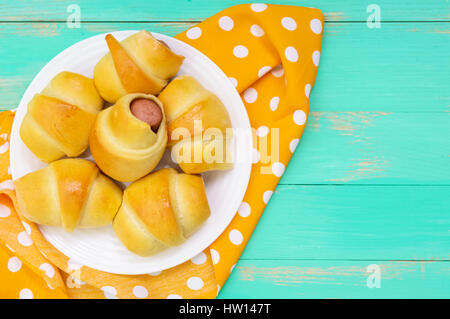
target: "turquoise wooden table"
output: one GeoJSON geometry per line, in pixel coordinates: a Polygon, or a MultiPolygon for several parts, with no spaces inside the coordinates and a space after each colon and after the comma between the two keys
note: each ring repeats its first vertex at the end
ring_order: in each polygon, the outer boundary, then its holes
{"type": "MultiPolygon", "coordinates": [[[[223,298],[385,298],[400,297],[423,298],[450,298],[450,6],[447,0],[412,1],[370,0],[339,1],[333,0],[279,0],[274,3],[313,6],[321,9],[326,17],[322,52],[317,83],[311,94],[311,112],[304,136],[245,251],[219,296],[223,298]],[[376,11],[381,14],[380,28],[370,28],[366,21],[376,11]]],[[[0,109],[10,109],[16,106],[28,84],[41,68],[59,52],[79,40],[101,33],[115,30],[144,29],[174,35],[228,6],[247,2],[225,0],[117,1],[113,0],[45,1],[38,0],[10,1],[0,0],[0,109]],[[69,28],[66,22],[76,7],[80,8],[81,28],[69,28]]]]}

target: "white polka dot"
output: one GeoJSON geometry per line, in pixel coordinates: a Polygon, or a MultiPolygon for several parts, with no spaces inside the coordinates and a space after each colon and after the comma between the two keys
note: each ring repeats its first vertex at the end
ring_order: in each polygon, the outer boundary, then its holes
{"type": "Polygon", "coordinates": [[[309,99],[311,89],[311,85],[310,84],[306,84],[305,87],[305,94],[308,99],[309,99]]]}
{"type": "Polygon", "coordinates": [[[290,17],[284,17],[281,21],[282,26],[286,29],[290,31],[292,31],[296,29],[297,28],[297,24],[295,20],[290,17]]]}
{"type": "Polygon", "coordinates": [[[278,78],[284,75],[284,69],[282,65],[279,65],[274,68],[273,68],[271,72],[273,76],[274,76],[278,78]]]}
{"type": "Polygon", "coordinates": [[[230,273],[233,271],[236,265],[237,264],[233,264],[230,269],[230,273]]]}
{"type": "Polygon", "coordinates": [[[176,294],[172,294],[168,295],[166,299],[183,299],[180,295],[176,294]]]}
{"type": "Polygon", "coordinates": [[[257,89],[252,88],[248,88],[244,93],[244,98],[247,103],[253,103],[257,100],[258,94],[256,90],[257,89]]]}
{"type": "Polygon", "coordinates": [[[204,285],[204,283],[202,279],[198,277],[192,277],[187,280],[187,286],[192,290],[197,290],[201,289],[204,285]]]}
{"type": "Polygon", "coordinates": [[[295,110],[293,117],[294,121],[297,125],[301,125],[305,124],[306,120],[306,115],[304,111],[302,110],[297,110],[296,112],[295,110]]]}
{"type": "Polygon", "coordinates": [[[151,276],[157,276],[161,274],[161,271],[158,271],[154,272],[148,274],[151,276]]]}
{"type": "Polygon", "coordinates": [[[18,257],[14,256],[15,257],[11,257],[8,261],[8,270],[12,272],[16,272],[20,270],[22,266],[22,262],[21,261],[18,257]]]}
{"type": "Polygon", "coordinates": [[[299,140],[300,139],[295,138],[297,139],[294,139],[290,142],[289,147],[290,151],[293,153],[295,150],[298,144],[299,140]]]}
{"type": "Polygon", "coordinates": [[[238,83],[236,79],[232,77],[229,77],[229,79],[234,87],[237,87],[238,83]]]}
{"type": "Polygon", "coordinates": [[[230,241],[235,245],[240,245],[243,241],[243,236],[241,232],[238,230],[234,229],[230,231],[229,236],[230,241]]]}
{"type": "Polygon", "coordinates": [[[68,266],[69,270],[79,270],[82,266],[82,265],[75,261],[71,259],[69,259],[68,262],[68,266]]]}
{"type": "Polygon", "coordinates": [[[271,67],[269,66],[265,66],[261,68],[258,72],[258,77],[260,77],[264,76],[267,72],[271,70],[271,67]]]}
{"type": "Polygon", "coordinates": [[[210,249],[211,256],[213,265],[219,264],[218,263],[220,260],[220,255],[217,250],[214,249],[210,249]]]}
{"type": "Polygon", "coordinates": [[[283,175],[285,168],[284,164],[280,163],[281,162],[277,162],[273,164],[272,165],[272,171],[275,176],[280,177],[283,175]]]}
{"type": "Polygon", "coordinates": [[[215,296],[218,296],[220,292],[221,288],[221,286],[217,284],[217,295],[215,296]]]}
{"type": "Polygon", "coordinates": [[[100,289],[103,291],[105,298],[110,299],[118,299],[117,294],[117,292],[115,288],[111,286],[104,286],[100,289]]]}
{"type": "Polygon", "coordinates": [[[285,55],[287,59],[288,60],[292,62],[297,62],[298,60],[298,53],[296,49],[294,47],[290,46],[285,49],[285,55]]]}
{"type": "Polygon", "coordinates": [[[9,216],[10,216],[11,212],[11,211],[7,206],[3,205],[0,204],[0,218],[5,218],[9,216]]]}
{"type": "Polygon", "coordinates": [[[8,151],[9,147],[9,143],[7,142],[6,142],[0,146],[0,154],[6,153],[8,151]]]}
{"type": "Polygon", "coordinates": [[[47,286],[50,288],[48,289],[54,290],[55,288],[51,286],[51,284],[47,281],[46,280],[47,286]]]}
{"type": "Polygon", "coordinates": [[[228,31],[232,30],[234,26],[234,22],[231,18],[227,16],[224,16],[219,19],[219,24],[220,28],[224,30],[224,31],[228,31]]]}
{"type": "Polygon", "coordinates": [[[272,196],[273,195],[273,191],[267,190],[269,191],[265,191],[263,195],[263,200],[265,204],[267,204],[272,196]]]}
{"type": "Polygon", "coordinates": [[[31,226],[27,223],[23,221],[22,222],[22,223],[26,232],[30,235],[31,235],[31,226]]]}
{"type": "Polygon", "coordinates": [[[238,210],[239,215],[243,217],[247,217],[249,216],[251,212],[251,208],[249,204],[248,203],[244,201],[245,202],[242,202],[238,210]]]}
{"type": "Polygon", "coordinates": [[[32,239],[30,237],[26,231],[25,231],[18,233],[18,237],[17,237],[20,244],[26,247],[31,246],[33,243],[32,239]]]}
{"type": "Polygon", "coordinates": [[[207,257],[205,253],[202,252],[200,253],[191,259],[191,262],[197,265],[200,265],[205,263],[207,259],[207,257]]]}
{"type": "Polygon", "coordinates": [[[190,39],[197,39],[201,36],[202,32],[202,30],[198,27],[193,27],[187,31],[186,36],[190,39]]]}
{"type": "Polygon", "coordinates": [[[313,19],[312,21],[311,19],[310,26],[311,30],[316,34],[320,34],[322,31],[322,25],[321,21],[317,19],[313,19]]]}
{"type": "Polygon", "coordinates": [[[277,96],[273,97],[270,101],[270,109],[273,111],[277,110],[279,104],[280,98],[277,96]]]}
{"type": "Polygon", "coordinates": [[[253,36],[258,37],[262,37],[265,33],[264,31],[259,25],[255,24],[251,26],[250,31],[253,36]]]}
{"type": "Polygon", "coordinates": [[[135,286],[133,289],[133,294],[138,298],[146,298],[148,296],[148,292],[146,288],[142,286],[135,286]]]}
{"type": "Polygon", "coordinates": [[[320,51],[314,51],[312,55],[313,64],[316,66],[320,65],[319,64],[320,58],[320,51]]]}
{"type": "Polygon", "coordinates": [[[266,126],[260,126],[256,131],[256,135],[260,137],[264,137],[268,135],[269,131],[269,128],[266,126]]]}
{"type": "Polygon", "coordinates": [[[233,48],[233,53],[236,57],[241,58],[245,58],[248,54],[249,53],[247,48],[245,46],[241,45],[238,45],[233,48]]]}
{"type": "Polygon", "coordinates": [[[265,10],[266,10],[267,6],[266,4],[262,3],[255,3],[251,4],[251,9],[255,12],[261,12],[265,10]]]}
{"type": "Polygon", "coordinates": [[[19,298],[22,299],[33,299],[33,294],[31,290],[26,288],[24,289],[22,289],[19,294],[19,298]]]}
{"type": "Polygon", "coordinates": [[[87,284],[86,283],[80,279],[75,277],[71,275],[69,275],[66,279],[66,285],[70,288],[79,288],[83,285],[87,284]]]}
{"type": "Polygon", "coordinates": [[[12,180],[8,179],[9,180],[6,180],[0,183],[0,189],[5,189],[14,190],[15,188],[13,183],[12,180]]]}
{"type": "Polygon", "coordinates": [[[252,164],[254,164],[258,163],[260,159],[260,155],[258,150],[254,148],[252,150],[252,164]]]}
{"type": "Polygon", "coordinates": [[[40,265],[39,269],[40,269],[45,272],[46,276],[50,278],[53,278],[55,274],[55,270],[53,266],[51,264],[47,263],[44,263],[40,265]]]}

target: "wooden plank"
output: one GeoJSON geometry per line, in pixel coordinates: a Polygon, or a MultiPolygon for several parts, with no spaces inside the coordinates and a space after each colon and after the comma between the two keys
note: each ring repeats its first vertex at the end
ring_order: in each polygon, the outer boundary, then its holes
{"type": "Polygon", "coordinates": [[[0,25],[0,65],[0,110],[15,108],[27,87],[36,74],[55,56],[63,50],[79,41],[98,34],[119,30],[137,30],[146,28],[154,32],[158,32],[173,36],[189,28],[193,24],[179,23],[160,23],[144,24],[140,23],[128,24],[117,23],[83,24],[81,29],[68,29],[65,23],[9,23],[0,25]]]}
{"type": "MultiPolygon", "coordinates": [[[[450,27],[449,23],[385,23],[381,29],[368,29],[364,23],[330,23],[326,25],[317,84],[311,92],[311,111],[328,111],[439,112],[450,110],[450,82],[448,76],[450,69],[450,60],[448,59],[450,27]]],[[[144,29],[174,35],[193,25],[188,23],[86,23],[79,29],[70,29],[63,23],[47,23],[14,23],[0,24],[0,54],[3,58],[0,62],[0,109],[10,108],[18,103],[26,87],[35,75],[48,61],[62,50],[83,39],[100,33],[117,30],[144,29]]]]}
{"type": "Polygon", "coordinates": [[[262,259],[295,259],[299,260],[318,259],[333,259],[358,260],[362,259],[395,260],[450,260],[450,238],[448,234],[450,225],[450,186],[319,186],[279,185],[271,199],[241,258],[245,260],[262,259]]]}
{"type": "MultiPolygon", "coordinates": [[[[30,0],[26,1],[4,1],[0,6],[0,21],[49,20],[55,20],[66,21],[68,14],[68,5],[79,4],[83,21],[196,21],[204,19],[227,7],[238,4],[249,3],[245,0],[223,0],[219,1],[201,0],[134,1],[125,5],[122,0],[98,0],[94,1],[86,0],[71,1],[51,0],[30,0]]],[[[448,2],[444,0],[417,1],[413,2],[405,0],[397,1],[379,0],[375,3],[381,8],[381,16],[384,21],[448,21],[450,16],[450,8],[448,2]]],[[[374,1],[344,1],[322,0],[309,1],[289,0],[266,0],[265,3],[272,3],[294,5],[313,6],[322,10],[328,21],[366,21],[369,14],[366,7],[374,1]]]]}
{"type": "Polygon", "coordinates": [[[370,29],[363,23],[346,24],[328,23],[325,28],[324,37],[317,82],[311,93],[311,111],[391,111],[413,112],[417,111],[436,112],[450,110],[450,60],[446,54],[450,49],[450,26],[447,22],[442,24],[428,23],[383,23],[381,29],[370,29]]]}
{"type": "Polygon", "coordinates": [[[219,294],[219,298],[324,298],[328,299],[359,298],[449,298],[450,276],[450,269],[449,262],[438,262],[434,261],[416,262],[381,261],[375,260],[353,261],[327,261],[271,260],[239,260],[229,279],[219,294]],[[367,281],[372,282],[369,276],[373,276],[373,269],[367,267],[372,264],[378,265],[380,272],[380,288],[368,288],[367,281]]]}
{"type": "Polygon", "coordinates": [[[435,184],[450,185],[450,139],[444,137],[449,135],[450,121],[450,113],[396,113],[374,112],[311,112],[305,132],[291,160],[281,181],[282,184],[435,184]]]}
{"type": "MultiPolygon", "coordinates": [[[[380,42],[383,36],[392,37],[389,46],[395,46],[394,42],[412,34],[421,35],[409,38],[408,46],[414,48],[414,56],[409,57],[391,54],[388,46],[380,46],[377,54],[372,54],[370,59],[377,76],[369,76],[365,81],[361,81],[361,73],[357,72],[358,66],[370,74],[365,68],[365,56],[361,55],[358,63],[354,64],[348,59],[345,63],[346,67],[340,62],[355,50],[353,40],[367,41],[360,46],[370,46],[370,41],[363,38],[362,24],[344,24],[347,32],[338,32],[333,36],[331,27],[342,28],[343,24],[331,24],[324,41],[322,64],[320,68],[318,83],[311,94],[311,113],[306,132],[281,183],[288,184],[333,184],[338,183],[373,184],[448,184],[450,179],[449,158],[449,140],[441,137],[448,135],[449,113],[444,111],[448,108],[450,82],[444,80],[449,61],[442,36],[448,36],[431,30],[447,28],[448,23],[418,24],[389,24],[393,28],[382,27],[384,33],[377,36],[380,42]],[[386,84],[386,74],[398,74],[397,84],[402,79],[411,85],[399,88],[386,84]],[[435,48],[431,57],[425,58],[418,56],[419,46],[424,50],[429,47],[435,48]],[[420,26],[420,32],[407,32],[406,30],[420,26]],[[423,78],[427,78],[430,85],[424,85],[423,78]],[[384,91],[384,96],[380,98],[380,90],[384,91]],[[360,112],[365,110],[372,110],[377,112],[360,112]],[[386,60],[386,53],[392,58],[386,60]],[[406,81],[414,77],[416,81],[406,81]],[[336,110],[341,112],[327,112],[336,110]]],[[[69,29],[62,23],[0,24],[0,81],[0,110],[15,107],[28,84],[34,76],[51,58],[70,45],[80,40],[96,34],[115,30],[148,28],[153,31],[173,35],[189,27],[187,23],[154,24],[128,23],[83,24],[81,29],[69,29]]]]}

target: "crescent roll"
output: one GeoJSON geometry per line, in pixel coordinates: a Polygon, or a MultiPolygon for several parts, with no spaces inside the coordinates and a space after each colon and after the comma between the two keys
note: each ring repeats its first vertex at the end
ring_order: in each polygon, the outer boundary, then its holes
{"type": "Polygon", "coordinates": [[[41,93],[35,95],[28,105],[28,109],[20,128],[20,135],[22,140],[29,149],[41,160],[48,163],[66,156],[75,157],[81,154],[87,149],[90,131],[97,115],[103,107],[103,101],[95,88],[93,80],[76,73],[66,72],[61,72],[54,77],[41,93]]]}
{"type": "Polygon", "coordinates": [[[172,151],[172,156],[185,173],[196,174],[212,170],[225,170],[232,168],[232,162],[229,145],[232,137],[231,126],[230,118],[225,107],[218,97],[206,89],[196,80],[190,76],[181,76],[174,79],[161,93],[159,97],[165,108],[168,124],[169,145],[172,151]]]}
{"type": "Polygon", "coordinates": [[[163,107],[160,101],[152,95],[140,94],[128,94],[119,99],[116,104],[100,112],[92,130],[90,138],[90,149],[96,163],[103,172],[114,179],[123,182],[132,182],[146,175],[156,167],[164,153],[167,142],[167,136],[165,116],[163,107]],[[154,109],[146,109],[148,103],[159,111],[160,122],[157,126],[152,128],[147,117],[153,118],[154,114],[146,114],[155,111],[154,109]],[[136,100],[146,105],[139,105],[138,112],[132,113],[131,107],[136,100]]]}
{"type": "Polygon", "coordinates": [[[197,175],[191,175],[180,173],[171,168],[163,168],[133,183],[125,190],[122,204],[113,222],[113,228],[119,239],[128,249],[136,254],[143,256],[153,255],[167,248],[181,244],[210,216],[210,210],[202,178],[197,175]]]}
{"type": "Polygon", "coordinates": [[[62,226],[66,231],[71,232],[77,227],[86,228],[102,227],[111,223],[121,204],[122,198],[122,191],[114,182],[100,173],[96,165],[88,160],[80,159],[63,159],[51,163],[47,167],[28,174],[18,179],[14,183],[16,190],[18,204],[21,214],[29,220],[41,224],[55,226],[62,226]]]}
{"type": "Polygon", "coordinates": [[[110,33],[106,37],[106,41],[110,52],[103,57],[94,68],[94,78],[95,84],[101,95],[107,102],[114,103],[122,96],[131,93],[135,93],[158,94],[167,83],[169,79],[176,75],[185,57],[176,54],[164,43],[154,38],[148,31],[143,30],[119,42],[110,33]]]}

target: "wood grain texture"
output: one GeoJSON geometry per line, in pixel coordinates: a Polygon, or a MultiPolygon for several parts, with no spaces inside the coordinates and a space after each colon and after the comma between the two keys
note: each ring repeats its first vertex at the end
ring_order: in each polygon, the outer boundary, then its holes
{"type": "Polygon", "coordinates": [[[267,207],[241,258],[248,259],[335,259],[356,260],[360,259],[411,260],[450,260],[450,238],[448,234],[450,222],[449,208],[450,204],[450,186],[371,186],[325,185],[321,186],[279,185],[267,207]]]}
{"type": "MultiPolygon", "coordinates": [[[[450,83],[448,76],[450,69],[450,62],[447,51],[442,48],[450,41],[450,23],[384,23],[381,29],[368,29],[365,23],[328,23],[325,28],[323,45],[317,83],[311,94],[311,111],[318,111],[443,112],[450,111],[450,83]]],[[[193,23],[83,23],[80,29],[69,29],[65,23],[43,22],[41,23],[14,23],[0,24],[0,54],[3,58],[0,62],[0,109],[10,108],[18,103],[27,85],[41,68],[60,51],[81,40],[97,34],[118,30],[133,30],[144,29],[167,34],[172,36],[189,28],[193,23]]]]}
{"type": "Polygon", "coordinates": [[[283,260],[239,260],[228,281],[219,294],[219,298],[321,298],[330,299],[361,298],[448,298],[448,288],[450,284],[450,267],[449,262],[417,261],[404,262],[371,260],[355,261],[329,260],[325,261],[283,260]],[[367,267],[373,264],[379,265],[381,272],[380,288],[368,288],[367,283],[368,278],[372,273],[367,271],[367,267]]]}
{"type": "MultiPolygon", "coordinates": [[[[376,1],[381,9],[382,29],[369,29],[365,22],[368,16],[365,8],[374,1],[296,0],[280,0],[271,2],[319,7],[325,13],[326,22],[317,84],[311,93],[310,106],[311,111],[304,136],[248,245],[219,297],[224,298],[448,298],[450,283],[449,251],[450,173],[450,61],[448,57],[450,46],[450,6],[447,0],[417,1],[376,1]],[[378,264],[382,269],[380,289],[366,287],[369,264],[378,264]]],[[[248,1],[173,0],[161,1],[78,0],[82,20],[81,29],[69,29],[65,22],[68,16],[67,7],[75,1],[45,0],[0,1],[0,109],[9,109],[16,106],[30,81],[51,58],[70,45],[96,34],[118,30],[142,29],[174,35],[228,6],[248,1]]]]}
{"type": "Polygon", "coordinates": [[[418,185],[433,184],[450,185],[450,139],[442,137],[449,135],[450,127],[450,113],[408,113],[398,112],[394,113],[378,112],[311,112],[306,130],[290,162],[280,184],[371,184],[418,185]]]}
{"type": "MultiPolygon", "coordinates": [[[[68,0],[23,0],[19,1],[2,1],[0,8],[1,21],[31,21],[54,20],[65,21],[68,15],[67,7],[72,4],[79,4],[83,21],[196,21],[202,20],[232,5],[249,3],[253,1],[239,0],[176,0],[154,1],[128,1],[125,6],[122,0],[80,0],[76,1],[68,0]]],[[[375,3],[380,6],[383,21],[448,21],[450,17],[450,7],[446,0],[411,1],[403,0],[391,1],[387,0],[379,0],[375,3]]],[[[328,21],[366,21],[368,14],[366,10],[367,6],[375,2],[369,0],[354,1],[318,0],[313,1],[287,0],[267,0],[263,3],[271,3],[291,5],[313,6],[322,10],[328,21]]]]}

